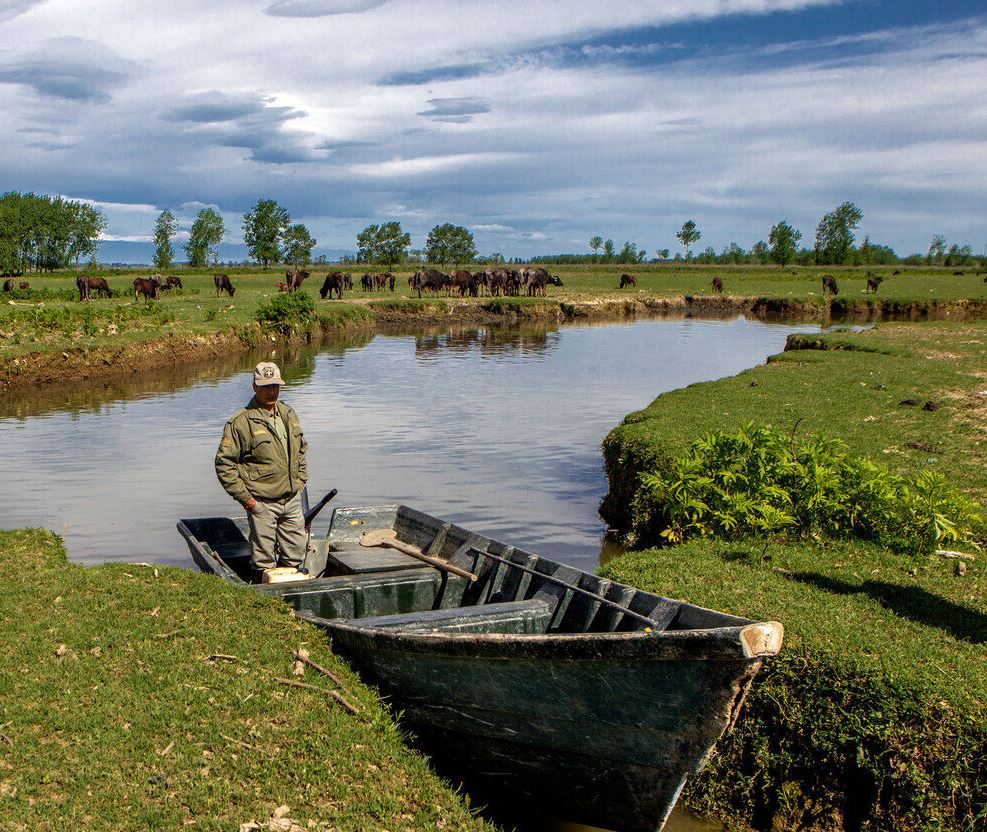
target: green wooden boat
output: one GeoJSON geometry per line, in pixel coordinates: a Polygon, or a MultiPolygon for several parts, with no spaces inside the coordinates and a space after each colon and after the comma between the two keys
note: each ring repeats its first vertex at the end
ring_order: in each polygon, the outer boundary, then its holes
{"type": "MultiPolygon", "coordinates": [[[[624,586],[494,540],[399,504],[335,508],[326,538],[310,548],[307,564],[315,579],[253,586],[257,591],[281,598],[330,635],[334,651],[346,658],[367,682],[380,688],[444,773],[454,773],[475,795],[511,809],[630,832],[661,830],[688,776],[702,768],[717,739],[733,724],[746,692],[764,660],[779,653],[784,629],[777,622],[754,622],[624,586]],[[364,531],[392,528],[400,541],[478,577],[476,581],[434,568],[390,548],[367,548],[359,543],[364,531]]],[[[246,518],[183,519],[177,524],[199,568],[240,584],[250,581],[246,518]]]]}

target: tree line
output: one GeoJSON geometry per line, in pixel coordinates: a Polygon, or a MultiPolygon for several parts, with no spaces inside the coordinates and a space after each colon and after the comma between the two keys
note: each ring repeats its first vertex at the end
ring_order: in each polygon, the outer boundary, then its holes
{"type": "Polygon", "coordinates": [[[99,210],[89,204],[60,197],[10,191],[0,196],[0,271],[49,271],[79,264],[82,259],[96,256],[101,236],[107,227],[107,219],[99,210]]]}

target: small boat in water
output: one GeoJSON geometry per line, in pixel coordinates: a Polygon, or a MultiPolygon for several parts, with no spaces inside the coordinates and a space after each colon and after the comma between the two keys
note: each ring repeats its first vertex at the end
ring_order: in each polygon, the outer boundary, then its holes
{"type": "MultiPolygon", "coordinates": [[[[400,504],[335,508],[325,539],[308,550],[309,579],[251,586],[292,605],[299,615],[329,632],[334,651],[348,660],[368,683],[378,686],[444,773],[454,772],[474,794],[524,812],[630,832],[661,830],[688,776],[702,768],[717,739],[732,725],[749,686],[765,659],[778,654],[784,631],[779,623],[750,621],[625,586],[496,541],[400,504]],[[435,566],[424,565],[419,555],[439,559],[435,566]]],[[[178,527],[200,569],[240,584],[252,580],[246,517],[179,520],[178,527]]]]}

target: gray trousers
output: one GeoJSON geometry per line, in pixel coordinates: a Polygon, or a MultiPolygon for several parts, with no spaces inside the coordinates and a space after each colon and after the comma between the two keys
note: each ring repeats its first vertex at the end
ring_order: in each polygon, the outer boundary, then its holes
{"type": "Polygon", "coordinates": [[[296,567],[302,565],[305,559],[307,535],[304,528],[304,517],[302,509],[301,491],[286,500],[260,501],[248,515],[250,531],[249,539],[252,547],[251,565],[256,569],[268,569],[279,565],[296,567]]]}

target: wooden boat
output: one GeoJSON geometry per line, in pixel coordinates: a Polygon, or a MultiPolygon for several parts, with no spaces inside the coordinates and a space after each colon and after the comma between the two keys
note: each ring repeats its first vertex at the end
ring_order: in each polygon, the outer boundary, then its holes
{"type": "MultiPolygon", "coordinates": [[[[308,552],[312,580],[253,586],[257,591],[280,598],[331,636],[333,650],[347,659],[368,683],[379,686],[444,774],[453,771],[473,794],[532,813],[630,832],[661,830],[688,776],[702,767],[719,736],[734,723],[743,698],[763,662],[779,652],[784,628],[776,622],[754,622],[618,584],[496,541],[402,505],[336,507],[325,539],[308,552]],[[395,529],[398,540],[477,576],[475,581],[428,566],[392,549],[360,546],[361,534],[374,529],[395,529]]],[[[182,520],[177,524],[200,568],[241,584],[251,580],[245,517],[182,520]]]]}

